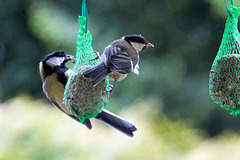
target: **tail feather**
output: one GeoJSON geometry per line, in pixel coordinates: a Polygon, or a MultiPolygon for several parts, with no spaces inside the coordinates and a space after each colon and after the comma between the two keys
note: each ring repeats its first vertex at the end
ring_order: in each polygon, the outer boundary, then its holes
{"type": "Polygon", "coordinates": [[[120,131],[130,137],[133,137],[133,132],[137,130],[137,128],[131,123],[116,115],[105,109],[95,117],[97,119],[114,128],[120,131]]]}
{"type": "Polygon", "coordinates": [[[83,75],[86,78],[90,78],[92,79],[92,83],[94,87],[95,86],[99,83],[106,77],[110,74],[110,73],[109,69],[105,67],[104,63],[100,63],[100,64],[84,72],[83,75]]]}
{"type": "MultiPolygon", "coordinates": [[[[87,118],[84,122],[84,124],[90,131],[92,128],[92,124],[90,120],[88,119],[87,118]]],[[[71,115],[69,115],[70,117],[79,122],[80,122],[81,118],[71,115]]]]}

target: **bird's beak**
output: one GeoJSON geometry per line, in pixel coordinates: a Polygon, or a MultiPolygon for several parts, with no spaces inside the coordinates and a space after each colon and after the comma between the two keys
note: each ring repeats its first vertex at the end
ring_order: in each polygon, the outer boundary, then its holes
{"type": "Polygon", "coordinates": [[[65,59],[66,61],[71,60],[75,60],[75,57],[71,55],[66,55],[65,59]]]}
{"type": "Polygon", "coordinates": [[[148,42],[145,46],[145,48],[151,47],[155,47],[154,46],[153,44],[148,42]]]}

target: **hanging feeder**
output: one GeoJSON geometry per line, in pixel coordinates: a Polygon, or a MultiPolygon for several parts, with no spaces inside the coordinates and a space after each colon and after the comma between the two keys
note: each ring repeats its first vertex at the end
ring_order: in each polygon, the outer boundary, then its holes
{"type": "Polygon", "coordinates": [[[209,87],[210,95],[214,102],[223,108],[232,111],[231,114],[236,115],[240,113],[240,34],[238,28],[238,20],[240,13],[240,8],[235,7],[233,1],[234,0],[230,0],[231,5],[230,9],[228,8],[225,0],[225,3],[228,14],[228,17],[226,21],[225,28],[221,44],[219,50],[215,59],[214,60],[212,67],[210,71],[209,82],[209,87]]]}
{"type": "Polygon", "coordinates": [[[73,115],[78,117],[81,119],[80,122],[83,123],[85,119],[90,119],[94,117],[103,110],[107,104],[109,99],[110,93],[108,92],[109,88],[109,78],[104,79],[103,81],[94,87],[93,87],[90,79],[85,79],[82,74],[83,72],[100,63],[100,59],[92,60],[92,59],[96,58],[96,54],[94,52],[92,48],[92,37],[88,30],[88,13],[86,4],[86,0],[83,0],[82,5],[82,16],[79,16],[79,21],[80,27],[77,40],[76,51],[76,60],[73,68],[69,78],[66,85],[64,95],[64,103],[69,110],[73,115]]]}

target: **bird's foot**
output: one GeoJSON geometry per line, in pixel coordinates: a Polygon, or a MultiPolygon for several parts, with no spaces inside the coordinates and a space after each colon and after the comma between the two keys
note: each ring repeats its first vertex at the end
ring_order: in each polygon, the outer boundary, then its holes
{"type": "Polygon", "coordinates": [[[96,55],[96,57],[92,59],[88,60],[91,61],[99,59],[101,62],[101,58],[99,52],[95,51],[94,52],[96,55]]]}
{"type": "Polygon", "coordinates": [[[104,93],[104,94],[109,93],[110,93],[110,98],[113,92],[114,87],[111,83],[110,85],[109,83],[110,89],[107,89],[104,93]]]}

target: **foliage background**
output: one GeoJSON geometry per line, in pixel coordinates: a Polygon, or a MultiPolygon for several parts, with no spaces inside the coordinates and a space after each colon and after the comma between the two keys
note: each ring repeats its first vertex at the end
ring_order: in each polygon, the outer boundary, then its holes
{"type": "MultiPolygon", "coordinates": [[[[130,139],[118,132],[95,121],[94,128],[91,132],[62,114],[48,103],[41,90],[41,81],[38,70],[38,65],[41,59],[49,53],[55,50],[62,50],[69,54],[74,54],[77,35],[79,26],[77,20],[81,12],[81,0],[75,0],[24,0],[20,1],[16,0],[6,1],[0,0],[0,98],[1,102],[0,111],[0,159],[13,159],[17,157],[24,159],[75,159],[79,158],[86,159],[150,159],[188,159],[239,159],[236,155],[240,139],[239,135],[240,128],[239,117],[232,117],[229,112],[218,107],[209,97],[208,82],[209,71],[218,50],[221,40],[227,15],[223,0],[186,0],[182,1],[174,0],[117,0],[113,1],[103,0],[87,0],[90,20],[89,29],[94,39],[93,46],[95,50],[101,52],[113,40],[125,35],[134,33],[141,34],[154,44],[155,48],[148,49],[140,54],[140,76],[131,74],[123,81],[118,83],[107,108],[114,112],[119,114],[135,123],[138,128],[135,138],[130,139]]],[[[240,2],[235,0],[236,6],[240,6],[240,2]]]]}

